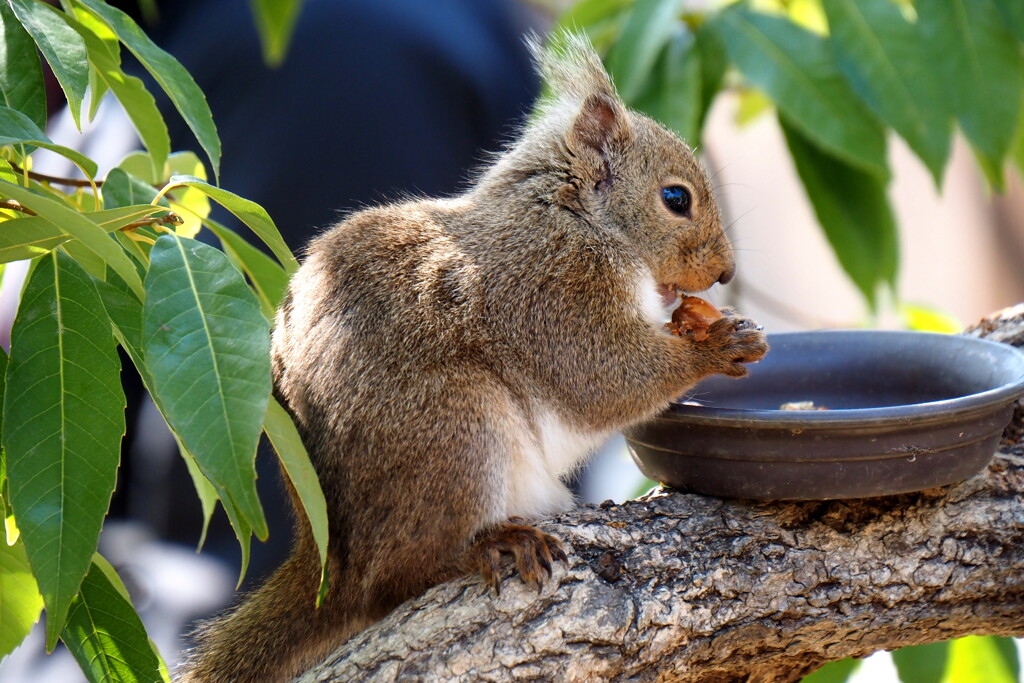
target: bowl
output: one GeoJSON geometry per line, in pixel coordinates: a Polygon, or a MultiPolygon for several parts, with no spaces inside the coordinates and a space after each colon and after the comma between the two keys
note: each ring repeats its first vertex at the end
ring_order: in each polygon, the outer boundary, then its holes
{"type": "Polygon", "coordinates": [[[660,416],[625,433],[631,453],[645,476],[681,490],[726,497],[789,500],[860,498],[910,492],[954,483],[970,477],[987,465],[1012,414],[1014,402],[1024,394],[1024,353],[1009,345],[970,337],[914,332],[863,330],[833,330],[768,335],[771,349],[763,361],[750,367],[750,376],[737,380],[715,375],[703,380],[660,416]],[[809,401],[828,410],[780,410],[784,403],[809,401]]]}

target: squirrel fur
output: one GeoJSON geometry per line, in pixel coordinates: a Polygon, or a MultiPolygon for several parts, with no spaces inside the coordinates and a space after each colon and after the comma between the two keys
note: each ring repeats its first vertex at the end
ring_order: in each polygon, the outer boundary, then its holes
{"type": "Polygon", "coordinates": [[[686,144],[662,126],[622,104],[598,57],[583,39],[566,35],[560,49],[534,50],[549,93],[515,142],[478,175],[468,192],[454,198],[414,200],[360,211],[314,239],[279,311],[273,338],[274,390],[295,421],[319,476],[329,509],[329,593],[320,609],[314,606],[320,574],[318,554],[301,511],[291,555],[271,578],[233,610],[205,625],[180,680],[194,683],[286,681],[326,657],[340,643],[435,584],[476,571],[497,590],[502,556],[511,556],[523,580],[541,585],[553,562],[566,558],[558,540],[530,526],[528,522],[569,508],[574,500],[563,482],[609,434],[654,416],[699,379],[715,372],[739,377],[768,350],[763,332],[730,311],[699,341],[663,330],[665,307],[681,291],[700,291],[731,278],[735,265],[707,175],[686,144]],[[670,208],[661,192],[668,187],[685,200],[670,208]]]}

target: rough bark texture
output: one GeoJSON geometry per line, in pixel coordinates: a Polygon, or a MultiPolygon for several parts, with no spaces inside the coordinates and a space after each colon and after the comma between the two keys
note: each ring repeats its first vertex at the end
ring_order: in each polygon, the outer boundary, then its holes
{"type": "MultiPolygon", "coordinates": [[[[828,661],[970,634],[1024,635],[1024,422],[1019,407],[1000,450],[986,470],[962,484],[917,493],[857,501],[762,503],[660,491],[624,505],[584,506],[541,525],[571,548],[569,561],[539,593],[507,572],[500,597],[488,592],[476,576],[449,582],[402,606],[386,619],[343,644],[325,663],[307,672],[300,681],[487,681],[510,680],[565,681],[795,681],[828,661]]],[[[966,333],[1024,346],[1024,305],[994,315],[966,333]]]]}

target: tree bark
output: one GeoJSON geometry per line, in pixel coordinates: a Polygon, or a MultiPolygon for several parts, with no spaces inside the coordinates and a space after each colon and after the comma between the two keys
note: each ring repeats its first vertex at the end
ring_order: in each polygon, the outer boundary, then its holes
{"type": "MultiPolygon", "coordinates": [[[[786,503],[730,500],[659,490],[623,505],[582,506],[539,526],[566,542],[570,561],[538,592],[507,572],[499,597],[488,591],[477,577],[467,577],[434,588],[342,645],[324,663],[301,676],[300,681],[601,681],[795,681],[829,661],[971,634],[1024,635],[1024,422],[1019,408],[998,452],[985,470],[964,483],[917,493],[862,500],[786,503]]],[[[1023,305],[993,315],[966,333],[1024,346],[1023,305]]]]}

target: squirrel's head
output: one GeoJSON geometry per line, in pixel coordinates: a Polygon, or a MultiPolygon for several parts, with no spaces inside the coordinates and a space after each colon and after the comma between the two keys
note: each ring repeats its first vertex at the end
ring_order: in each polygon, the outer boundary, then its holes
{"type": "Polygon", "coordinates": [[[722,227],[719,211],[706,172],[686,143],[652,119],[627,108],[617,94],[598,57],[583,37],[565,34],[555,38],[556,48],[533,46],[548,92],[520,142],[519,157],[526,167],[556,161],[545,179],[553,203],[577,215],[587,225],[621,234],[650,270],[663,296],[703,290],[718,282],[727,282],[734,273],[733,253],[722,227]]]}

